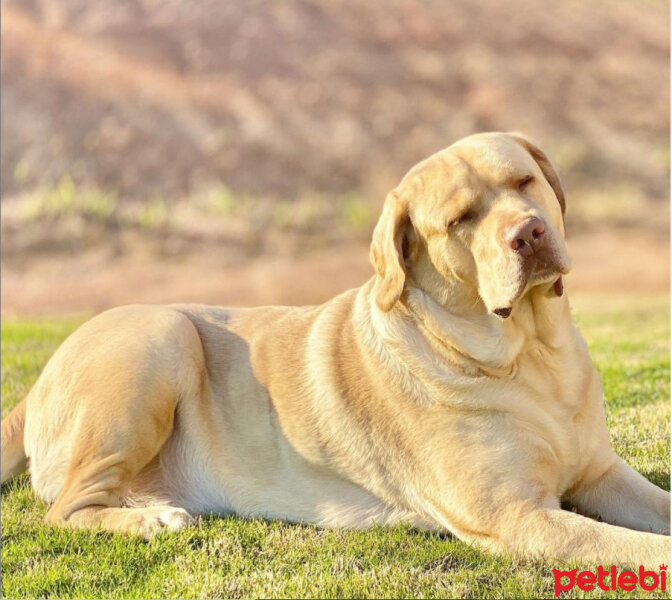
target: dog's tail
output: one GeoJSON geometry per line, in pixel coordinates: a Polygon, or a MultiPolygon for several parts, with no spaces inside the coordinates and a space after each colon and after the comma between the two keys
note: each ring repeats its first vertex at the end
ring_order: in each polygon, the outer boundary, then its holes
{"type": "Polygon", "coordinates": [[[24,398],[10,413],[2,422],[0,428],[1,441],[0,448],[0,480],[2,483],[24,471],[27,465],[27,459],[24,446],[24,433],[26,409],[26,399],[24,398]]]}

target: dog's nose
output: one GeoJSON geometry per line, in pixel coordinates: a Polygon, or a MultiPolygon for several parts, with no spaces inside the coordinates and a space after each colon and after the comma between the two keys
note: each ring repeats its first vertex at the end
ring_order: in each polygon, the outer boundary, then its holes
{"type": "Polygon", "coordinates": [[[512,249],[524,257],[528,257],[534,254],[538,250],[546,246],[545,226],[543,221],[537,217],[532,218],[511,227],[507,233],[506,237],[507,241],[512,249]]]}

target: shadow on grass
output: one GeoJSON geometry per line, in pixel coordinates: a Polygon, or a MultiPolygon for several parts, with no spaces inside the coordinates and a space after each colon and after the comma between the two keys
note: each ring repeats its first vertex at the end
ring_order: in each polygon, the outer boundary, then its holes
{"type": "Polygon", "coordinates": [[[650,481],[656,485],[668,491],[670,490],[670,473],[658,470],[656,471],[650,471],[644,472],[641,474],[650,481]]]}
{"type": "Polygon", "coordinates": [[[1,488],[1,494],[3,495],[19,491],[23,491],[31,487],[30,477],[26,471],[16,477],[2,483],[1,488]]]}

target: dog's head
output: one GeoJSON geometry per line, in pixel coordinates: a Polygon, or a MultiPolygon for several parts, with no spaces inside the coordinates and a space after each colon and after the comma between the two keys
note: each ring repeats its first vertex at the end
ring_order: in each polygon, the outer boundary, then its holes
{"type": "Polygon", "coordinates": [[[532,287],[546,285],[550,294],[562,294],[561,275],[568,271],[569,265],[564,239],[565,198],[557,173],[543,152],[520,135],[500,133],[485,133],[466,138],[413,167],[394,190],[388,194],[381,217],[375,229],[371,249],[371,260],[376,270],[375,299],[380,310],[389,311],[399,299],[408,284],[421,288],[442,304],[448,306],[460,301],[472,303],[480,298],[487,310],[503,318],[508,317],[518,299],[532,287]]]}

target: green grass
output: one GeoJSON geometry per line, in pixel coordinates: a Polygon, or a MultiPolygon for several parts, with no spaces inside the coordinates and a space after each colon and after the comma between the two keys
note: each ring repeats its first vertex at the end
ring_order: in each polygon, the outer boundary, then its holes
{"type": "MultiPolygon", "coordinates": [[[[236,518],[202,518],[195,527],[148,541],[98,532],[47,529],[41,522],[47,506],[34,496],[25,475],[2,487],[2,597],[95,597],[99,598],[214,597],[524,597],[528,598],[553,597],[552,565],[488,556],[452,538],[401,527],[358,531],[319,530],[314,527],[236,518]]],[[[626,460],[655,483],[669,489],[669,300],[587,298],[574,300],[575,314],[603,378],[613,445],[626,460]]],[[[2,327],[2,415],[28,391],[50,354],[79,321],[5,321],[2,327]]],[[[644,592],[616,593],[581,592],[577,590],[562,597],[643,597],[644,592]]],[[[661,592],[648,597],[670,597],[661,592]]]]}

